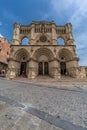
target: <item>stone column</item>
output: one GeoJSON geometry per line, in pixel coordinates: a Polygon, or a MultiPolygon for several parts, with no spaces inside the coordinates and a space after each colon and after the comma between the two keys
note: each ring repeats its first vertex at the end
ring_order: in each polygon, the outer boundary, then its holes
{"type": "Polygon", "coordinates": [[[31,45],[34,44],[34,24],[32,24],[31,27],[31,36],[30,43],[31,45]]]}
{"type": "Polygon", "coordinates": [[[66,61],[66,65],[69,76],[74,77],[76,77],[78,69],[77,71],[78,66],[79,68],[78,61],[79,60],[78,57],[74,57],[76,58],[72,58],[74,59],[67,62],[66,61]]]}
{"type": "Polygon", "coordinates": [[[37,62],[35,62],[32,58],[29,62],[28,69],[28,78],[32,78],[32,79],[36,77],[38,74],[37,67],[38,69],[37,62]]]}
{"type": "Polygon", "coordinates": [[[16,71],[15,64],[13,60],[10,60],[8,64],[8,68],[7,72],[6,77],[12,79],[16,77],[16,71]]]}
{"type": "Polygon", "coordinates": [[[55,45],[57,44],[57,41],[56,30],[55,24],[53,22],[52,27],[52,44],[55,45]]]}
{"type": "Polygon", "coordinates": [[[15,45],[19,45],[20,43],[19,34],[20,36],[20,24],[16,23],[14,25],[13,37],[12,40],[12,44],[15,45]]]}
{"type": "Polygon", "coordinates": [[[49,73],[50,75],[51,76],[54,78],[59,79],[61,78],[60,72],[60,69],[58,61],[56,59],[53,61],[51,61],[49,66],[50,68],[49,72],[50,71],[49,73]]]}
{"type": "Polygon", "coordinates": [[[74,40],[72,32],[72,25],[73,24],[69,23],[67,24],[66,25],[66,34],[67,40],[66,44],[69,45],[74,45],[74,40]]]}

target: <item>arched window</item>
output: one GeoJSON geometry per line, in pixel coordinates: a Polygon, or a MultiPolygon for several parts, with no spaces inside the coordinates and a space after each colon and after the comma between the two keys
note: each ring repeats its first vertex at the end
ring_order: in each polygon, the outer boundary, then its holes
{"type": "Polygon", "coordinates": [[[26,37],[22,39],[22,45],[28,45],[29,43],[29,39],[26,37]]]}
{"type": "Polygon", "coordinates": [[[58,44],[60,45],[64,45],[64,39],[62,38],[58,38],[57,41],[58,44]]]}

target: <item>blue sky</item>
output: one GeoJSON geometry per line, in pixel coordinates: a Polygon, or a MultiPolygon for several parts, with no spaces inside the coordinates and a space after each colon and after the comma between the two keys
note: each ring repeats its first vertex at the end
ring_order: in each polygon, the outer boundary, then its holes
{"type": "Polygon", "coordinates": [[[11,42],[12,38],[13,28],[13,23],[17,22],[21,24],[27,25],[32,21],[41,21],[39,20],[55,21],[57,25],[63,25],[67,23],[67,22],[71,22],[73,26],[73,33],[77,49],[77,55],[79,56],[80,60],[79,64],[83,66],[87,66],[87,0],[0,0],[0,36],[2,36],[6,38],[11,42]]]}

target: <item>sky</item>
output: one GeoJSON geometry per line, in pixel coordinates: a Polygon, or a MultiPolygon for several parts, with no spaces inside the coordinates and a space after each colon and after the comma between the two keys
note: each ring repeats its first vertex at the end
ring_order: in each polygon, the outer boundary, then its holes
{"type": "Polygon", "coordinates": [[[73,34],[76,46],[76,49],[78,57],[80,58],[79,65],[83,66],[87,66],[87,0],[0,0],[0,36],[1,36],[9,40],[10,44],[11,43],[13,30],[13,24],[16,22],[20,23],[22,25],[27,25],[31,23],[33,21],[39,21],[43,20],[50,21],[55,21],[57,25],[64,25],[71,22],[73,27],[73,34]]]}

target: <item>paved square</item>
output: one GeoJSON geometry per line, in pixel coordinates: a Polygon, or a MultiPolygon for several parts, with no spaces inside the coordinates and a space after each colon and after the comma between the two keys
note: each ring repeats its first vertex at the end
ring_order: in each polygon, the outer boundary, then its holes
{"type": "Polygon", "coordinates": [[[50,80],[49,84],[45,78],[42,83],[40,82],[35,80],[29,81],[19,82],[19,80],[9,80],[1,78],[0,81],[0,130],[87,130],[87,89],[86,80],[83,84],[80,80],[80,82],[69,82],[66,80],[68,82],[56,81],[54,82],[50,80]]]}

